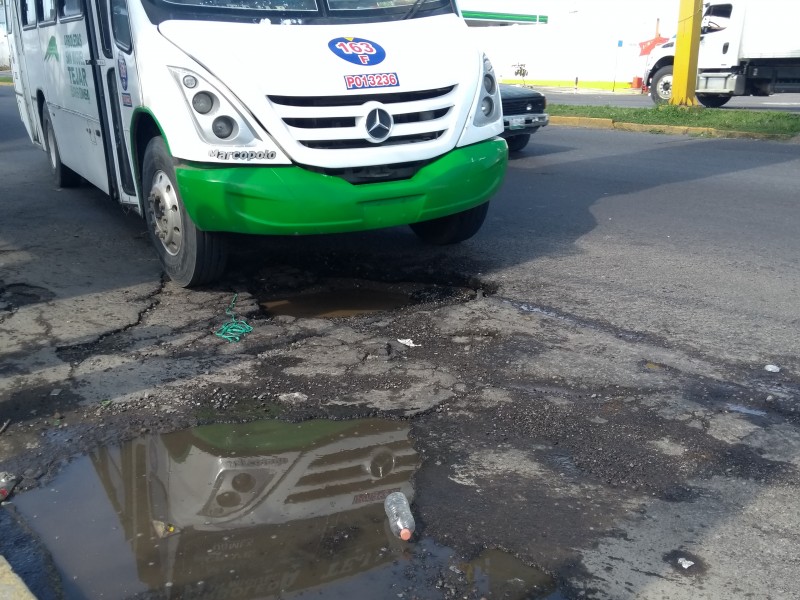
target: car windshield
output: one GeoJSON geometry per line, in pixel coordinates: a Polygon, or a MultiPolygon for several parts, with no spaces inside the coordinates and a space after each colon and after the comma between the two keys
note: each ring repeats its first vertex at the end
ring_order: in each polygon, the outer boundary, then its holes
{"type": "Polygon", "coordinates": [[[184,7],[237,11],[254,11],[263,12],[332,14],[339,12],[365,11],[398,14],[402,16],[413,11],[412,16],[419,11],[426,11],[432,8],[447,7],[451,9],[443,12],[452,12],[452,7],[449,0],[162,0],[164,4],[169,5],[173,8],[184,7]]]}

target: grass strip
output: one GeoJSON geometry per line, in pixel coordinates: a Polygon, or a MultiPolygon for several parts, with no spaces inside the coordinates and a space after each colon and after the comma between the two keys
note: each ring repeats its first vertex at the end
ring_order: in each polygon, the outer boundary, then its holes
{"type": "Polygon", "coordinates": [[[711,128],[724,131],[732,131],[791,137],[800,134],[800,115],[796,114],[776,111],[760,111],[729,109],[713,109],[701,107],[681,107],[668,105],[649,108],[625,108],[606,106],[577,106],[548,103],[547,111],[551,116],[582,117],[611,119],[616,122],[650,125],[711,128]]]}

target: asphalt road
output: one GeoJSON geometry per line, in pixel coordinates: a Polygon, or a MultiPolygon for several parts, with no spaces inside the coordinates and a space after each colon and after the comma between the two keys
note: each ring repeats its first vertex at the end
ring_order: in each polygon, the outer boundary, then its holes
{"type": "MultiPolygon", "coordinates": [[[[648,95],[626,90],[615,92],[583,90],[576,91],[565,88],[537,88],[546,94],[549,102],[569,105],[610,106],[630,108],[649,108],[653,106],[652,101],[648,95]]],[[[780,94],[767,97],[740,97],[732,98],[723,108],[727,110],[766,110],[792,112],[796,113],[800,112],[800,94],[780,94]]]]}
{"type": "MultiPolygon", "coordinates": [[[[0,438],[0,469],[27,474],[22,488],[34,488],[62,468],[61,459],[147,431],[168,431],[202,421],[249,419],[266,413],[293,419],[379,415],[409,420],[415,450],[423,457],[414,481],[419,533],[470,555],[483,548],[500,548],[552,574],[563,598],[796,598],[800,479],[800,198],[798,145],[770,141],[707,139],[549,126],[510,162],[507,178],[476,238],[452,248],[423,247],[406,228],[317,238],[237,239],[230,271],[220,284],[188,292],[163,281],[137,215],[125,214],[95,189],[55,190],[48,180],[45,153],[30,146],[16,116],[11,89],[0,87],[0,421],[11,421],[0,438]],[[259,311],[258,301],[337,279],[357,291],[366,281],[461,285],[477,292],[356,319],[273,318],[259,311]],[[255,329],[239,344],[224,343],[212,333],[226,317],[224,310],[238,292],[237,310],[255,329]],[[411,338],[417,345],[409,348],[396,339],[411,338]]],[[[453,592],[418,597],[477,597],[454,570],[453,592]]],[[[420,590],[438,594],[422,575],[409,578],[409,597],[420,590]]]]}

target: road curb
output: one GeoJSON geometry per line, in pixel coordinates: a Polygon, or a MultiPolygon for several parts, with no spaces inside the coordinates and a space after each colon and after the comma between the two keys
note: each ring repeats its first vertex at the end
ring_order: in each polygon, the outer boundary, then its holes
{"type": "Polygon", "coordinates": [[[25,584],[13,570],[4,557],[0,554],[0,600],[37,600],[25,584]]]}
{"type": "Polygon", "coordinates": [[[549,119],[550,125],[560,125],[578,127],[585,127],[649,133],[698,136],[721,138],[757,139],[795,142],[800,136],[791,138],[784,135],[774,134],[764,134],[752,132],[728,131],[711,128],[647,124],[639,124],[619,122],[606,118],[597,118],[558,116],[551,115],[549,119]]]}
{"type": "Polygon", "coordinates": [[[549,118],[549,124],[562,125],[608,129],[612,129],[614,126],[614,122],[612,119],[604,118],[577,117],[557,116],[551,116],[549,118]]]}

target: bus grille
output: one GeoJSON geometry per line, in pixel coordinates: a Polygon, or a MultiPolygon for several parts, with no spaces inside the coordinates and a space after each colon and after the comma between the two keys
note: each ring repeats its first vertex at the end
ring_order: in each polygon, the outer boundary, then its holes
{"type": "Polygon", "coordinates": [[[291,96],[269,95],[268,99],[290,134],[298,143],[310,149],[331,150],[344,150],[382,146],[409,145],[438,139],[454,126],[455,113],[454,108],[457,85],[440,88],[408,92],[373,93],[342,96],[291,96]],[[369,139],[364,123],[371,102],[375,102],[392,115],[393,123],[391,135],[379,143],[369,139]]]}

